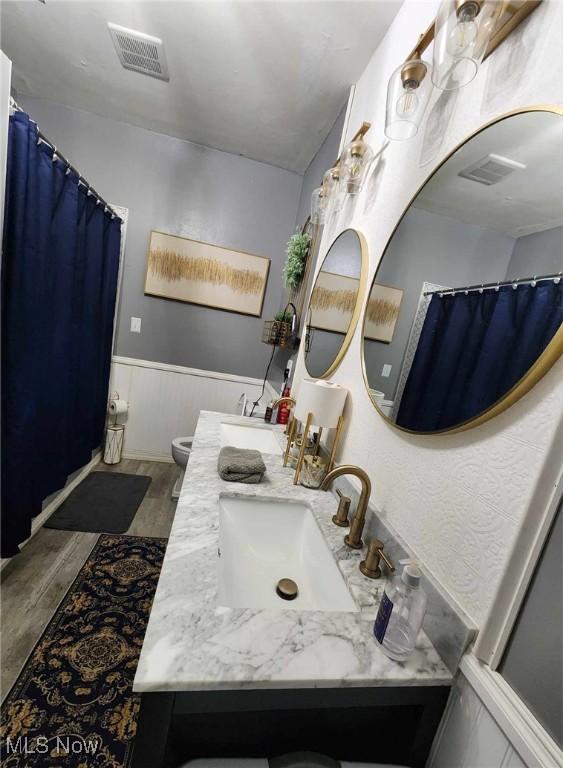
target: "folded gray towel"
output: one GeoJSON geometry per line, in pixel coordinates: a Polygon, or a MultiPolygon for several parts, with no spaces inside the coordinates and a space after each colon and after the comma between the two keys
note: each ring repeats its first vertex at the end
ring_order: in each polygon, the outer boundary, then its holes
{"type": "Polygon", "coordinates": [[[251,449],[242,449],[230,446],[226,446],[221,449],[218,458],[218,471],[221,478],[227,481],[247,483],[260,483],[266,470],[260,451],[251,449]]]}

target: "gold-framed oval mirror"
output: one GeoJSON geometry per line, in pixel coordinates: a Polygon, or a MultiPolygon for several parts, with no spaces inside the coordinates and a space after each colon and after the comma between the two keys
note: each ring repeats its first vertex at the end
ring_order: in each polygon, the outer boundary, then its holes
{"type": "Polygon", "coordinates": [[[512,405],[539,380],[563,352],[563,236],[563,110],[557,107],[533,107],[501,116],[469,136],[443,162],[416,193],[390,237],[371,286],[363,321],[363,367],[365,384],[376,409],[390,424],[410,432],[430,434],[461,430],[478,425],[512,405]]]}
{"type": "Polygon", "coordinates": [[[306,314],[304,359],[308,374],[314,378],[325,378],[332,374],[340,363],[350,343],[360,315],[362,300],[366,286],[368,266],[368,254],[367,243],[362,233],[352,228],[342,231],[328,249],[315,280],[306,314]]]}

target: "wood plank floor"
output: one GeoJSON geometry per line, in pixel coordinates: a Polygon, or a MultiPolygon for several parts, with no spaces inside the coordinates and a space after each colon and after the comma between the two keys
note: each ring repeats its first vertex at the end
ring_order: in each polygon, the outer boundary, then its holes
{"type": "MultiPolygon", "coordinates": [[[[1,671],[0,688],[1,700],[5,698],[29,655],[97,540],[99,534],[75,532],[41,528],[2,571],[0,585],[2,616],[0,658],[1,671]]],[[[152,482],[127,532],[132,535],[168,538],[177,502],[171,502],[171,491],[180,471],[176,464],[125,459],[118,465],[98,464],[93,471],[109,471],[151,476],[152,482]]]]}

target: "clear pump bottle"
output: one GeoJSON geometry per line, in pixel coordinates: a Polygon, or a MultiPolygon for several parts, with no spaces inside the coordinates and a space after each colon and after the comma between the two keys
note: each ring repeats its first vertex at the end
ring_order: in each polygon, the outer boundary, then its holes
{"type": "Polygon", "coordinates": [[[425,612],[427,599],[426,594],[420,585],[421,572],[417,562],[413,560],[400,561],[404,566],[402,574],[395,577],[391,583],[386,586],[380,605],[374,627],[374,634],[383,652],[389,657],[398,661],[406,659],[414,650],[425,612]]]}

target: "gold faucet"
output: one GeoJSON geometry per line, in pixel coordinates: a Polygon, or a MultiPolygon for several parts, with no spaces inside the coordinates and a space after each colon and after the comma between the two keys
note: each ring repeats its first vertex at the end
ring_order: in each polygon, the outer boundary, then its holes
{"type": "Polygon", "coordinates": [[[362,482],[362,490],[358,502],[356,512],[352,521],[349,533],[345,536],[344,541],[347,546],[354,549],[360,549],[363,547],[362,534],[365,522],[366,513],[371,491],[371,482],[366,472],[358,466],[352,465],[341,465],[331,470],[325,477],[319,489],[326,491],[334,479],[342,475],[349,474],[357,477],[362,482]]]}

